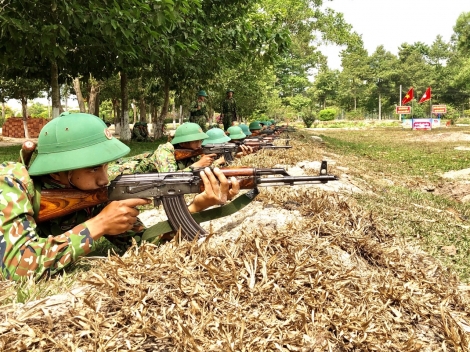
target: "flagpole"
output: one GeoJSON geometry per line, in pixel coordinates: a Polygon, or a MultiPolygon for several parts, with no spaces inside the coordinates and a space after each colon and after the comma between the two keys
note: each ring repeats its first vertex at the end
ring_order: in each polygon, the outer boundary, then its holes
{"type": "MultiPolygon", "coordinates": [[[[397,105],[401,106],[402,104],[402,85],[400,85],[400,91],[399,104],[397,105]]],[[[404,115],[400,114],[399,117],[400,121],[403,121],[403,117],[402,116],[404,115]]]]}

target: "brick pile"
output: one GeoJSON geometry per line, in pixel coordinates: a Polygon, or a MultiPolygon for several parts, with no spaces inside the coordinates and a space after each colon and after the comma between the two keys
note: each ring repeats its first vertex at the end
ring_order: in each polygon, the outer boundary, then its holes
{"type": "MultiPolygon", "coordinates": [[[[3,125],[2,130],[2,134],[4,137],[19,138],[25,138],[24,128],[23,121],[21,117],[12,117],[7,119],[3,125]]],[[[29,117],[27,120],[27,124],[30,138],[38,138],[40,131],[45,124],[51,120],[40,118],[33,118],[29,117]]]]}

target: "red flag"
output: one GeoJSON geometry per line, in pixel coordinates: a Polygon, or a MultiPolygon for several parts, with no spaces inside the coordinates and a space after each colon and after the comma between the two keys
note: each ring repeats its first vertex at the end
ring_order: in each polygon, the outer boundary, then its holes
{"type": "Polygon", "coordinates": [[[426,91],[422,97],[419,101],[419,103],[421,103],[431,99],[431,87],[428,87],[426,91]]]}
{"type": "Polygon", "coordinates": [[[409,102],[413,99],[413,87],[411,87],[409,91],[407,93],[402,100],[402,105],[403,105],[409,102]]]}

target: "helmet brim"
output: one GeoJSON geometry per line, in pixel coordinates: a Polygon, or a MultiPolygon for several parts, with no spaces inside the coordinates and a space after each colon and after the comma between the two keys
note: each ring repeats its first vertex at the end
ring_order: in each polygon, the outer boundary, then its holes
{"type": "Polygon", "coordinates": [[[194,133],[194,134],[178,136],[174,137],[172,141],[171,142],[173,145],[181,143],[195,141],[199,140],[203,140],[209,137],[206,133],[202,132],[198,132],[200,133],[194,133]]]}
{"type": "Polygon", "coordinates": [[[218,138],[214,139],[210,139],[208,138],[204,140],[203,139],[202,146],[203,146],[207,144],[217,144],[224,143],[230,141],[231,138],[226,135],[225,136],[218,138]]]}
{"type": "Polygon", "coordinates": [[[85,148],[82,148],[60,152],[38,154],[28,171],[31,176],[44,175],[63,171],[67,171],[94,166],[105,164],[118,159],[126,155],[130,152],[130,148],[116,138],[112,138],[89,146],[85,148]]]}
{"type": "Polygon", "coordinates": [[[237,133],[239,134],[230,135],[230,139],[235,140],[246,138],[246,135],[243,133],[237,133]]]}

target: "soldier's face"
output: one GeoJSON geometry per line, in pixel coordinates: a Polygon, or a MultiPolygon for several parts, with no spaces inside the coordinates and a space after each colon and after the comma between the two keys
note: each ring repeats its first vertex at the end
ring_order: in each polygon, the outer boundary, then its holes
{"type": "Polygon", "coordinates": [[[108,164],[103,164],[97,166],[56,173],[51,175],[55,180],[69,187],[73,186],[81,190],[95,190],[105,186],[109,183],[107,172],[108,168],[108,164]]]}

